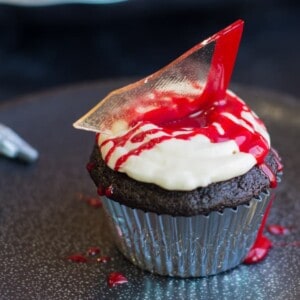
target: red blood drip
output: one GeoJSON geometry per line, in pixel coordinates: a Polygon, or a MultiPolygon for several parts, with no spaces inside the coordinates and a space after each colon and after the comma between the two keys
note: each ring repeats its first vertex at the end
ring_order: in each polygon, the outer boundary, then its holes
{"type": "Polygon", "coordinates": [[[269,250],[272,246],[272,244],[270,240],[263,235],[261,235],[256,241],[254,245],[244,260],[244,263],[247,264],[251,264],[259,262],[263,260],[267,255],[269,251],[269,250]]]}
{"type": "Polygon", "coordinates": [[[104,196],[105,194],[105,188],[103,186],[99,185],[97,189],[97,192],[99,196],[104,196]]]}
{"type": "Polygon", "coordinates": [[[239,20],[230,26],[217,33],[185,54],[185,57],[210,43],[215,46],[211,58],[211,62],[205,86],[201,86],[197,81],[190,82],[191,86],[199,90],[198,94],[192,93],[183,95],[170,91],[162,91],[156,90],[149,92],[149,95],[143,94],[138,101],[143,108],[151,107],[151,110],[142,110],[135,106],[127,109],[121,113],[132,129],[122,136],[105,140],[100,146],[100,148],[110,143],[110,147],[104,158],[107,165],[116,148],[124,146],[127,141],[133,144],[137,144],[134,149],[119,157],[113,168],[118,171],[124,162],[131,156],[139,155],[142,151],[150,149],[162,142],[173,138],[187,140],[198,134],[206,136],[212,143],[224,142],[230,140],[235,140],[239,147],[240,151],[252,154],[255,158],[258,164],[262,163],[269,150],[269,143],[257,130],[257,124],[264,128],[262,123],[238,97],[226,91],[229,84],[243,29],[243,21],[239,20]],[[151,129],[146,132],[139,133],[140,126],[150,123],[157,125],[164,134],[159,137],[155,137],[145,143],[145,137],[153,135],[156,129],[151,129]],[[187,132],[178,135],[178,130],[187,132]]]}
{"type": "Polygon", "coordinates": [[[96,247],[91,247],[87,250],[87,254],[90,256],[94,256],[100,253],[100,248],[96,247]]]}
{"type": "Polygon", "coordinates": [[[91,172],[95,167],[95,163],[93,162],[89,162],[88,164],[87,162],[86,168],[88,172],[91,172]]]}
{"type": "Polygon", "coordinates": [[[258,232],[256,240],[254,244],[250,250],[244,261],[245,264],[253,264],[262,261],[267,255],[269,251],[272,246],[272,242],[266,237],[263,234],[263,233],[268,216],[274,199],[274,195],[273,195],[269,202],[268,206],[264,215],[259,229],[258,232]]]}
{"type": "Polygon", "coordinates": [[[105,196],[110,197],[111,197],[113,193],[113,188],[111,184],[110,186],[105,189],[105,196]]]}
{"type": "Polygon", "coordinates": [[[97,257],[97,262],[100,263],[106,263],[110,261],[111,259],[111,258],[107,256],[103,256],[98,258],[97,257]]]}
{"type": "Polygon", "coordinates": [[[261,169],[266,175],[269,178],[270,182],[270,186],[271,188],[275,188],[277,186],[277,182],[276,175],[272,170],[266,163],[262,163],[261,165],[260,163],[260,167],[261,169]]]}
{"type": "Polygon", "coordinates": [[[110,288],[120,284],[123,284],[128,282],[127,278],[122,274],[118,272],[113,272],[109,274],[107,280],[108,285],[110,288]]]}
{"type": "Polygon", "coordinates": [[[80,254],[74,254],[67,257],[67,260],[78,263],[86,263],[88,261],[86,257],[82,254],[78,253],[80,254]]]}
{"type": "Polygon", "coordinates": [[[95,207],[93,208],[98,208],[102,207],[102,203],[100,199],[91,197],[90,197],[86,199],[86,203],[90,206],[95,207]]]}
{"type": "MultiPolygon", "coordinates": [[[[195,98],[200,97],[199,99],[194,99],[194,101],[186,100],[192,107],[184,108],[188,111],[182,115],[182,110],[167,112],[166,109],[171,109],[172,105],[167,108],[161,108],[147,112],[143,116],[142,122],[138,122],[123,136],[107,139],[100,145],[101,148],[108,143],[112,143],[112,146],[104,158],[106,164],[110,160],[111,156],[117,147],[122,147],[127,142],[135,143],[144,141],[145,137],[155,133],[153,128],[141,133],[139,130],[142,126],[150,122],[160,127],[160,130],[165,134],[161,136],[153,138],[146,142],[139,144],[126,154],[121,156],[116,162],[114,167],[117,171],[130,156],[139,155],[142,151],[150,149],[162,142],[175,137],[176,139],[187,140],[199,134],[204,135],[209,138],[211,142],[216,143],[231,140],[235,140],[241,152],[250,153],[256,158],[258,164],[262,163],[269,150],[269,145],[262,135],[255,131],[254,127],[246,118],[242,118],[244,113],[250,114],[250,111],[245,104],[234,95],[229,93],[225,97],[222,101],[217,101],[205,103],[199,103],[201,95],[193,97],[195,98]],[[223,128],[220,132],[215,125],[212,125],[217,123],[223,128]],[[235,121],[235,119],[242,120],[242,122],[235,121]],[[168,113],[173,115],[169,118],[168,113]],[[180,129],[181,133],[177,133],[180,129]]],[[[161,92],[155,91],[156,97],[170,97],[174,103],[182,100],[182,96],[178,99],[179,96],[171,92],[161,92]]],[[[255,115],[251,115],[260,126],[264,126],[262,122],[255,115]]]]}
{"type": "Polygon", "coordinates": [[[290,233],[290,229],[286,227],[280,226],[282,225],[273,224],[272,225],[268,225],[267,228],[268,232],[274,235],[286,235],[290,233]]]}

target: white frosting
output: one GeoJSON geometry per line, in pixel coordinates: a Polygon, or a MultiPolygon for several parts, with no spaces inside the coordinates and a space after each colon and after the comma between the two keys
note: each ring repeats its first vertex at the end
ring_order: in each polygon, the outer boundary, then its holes
{"type": "MultiPolygon", "coordinates": [[[[118,171],[126,173],[129,176],[139,181],[157,184],[157,185],[169,190],[181,190],[186,191],[194,189],[198,187],[203,187],[215,182],[223,181],[243,174],[256,164],[256,160],[251,154],[240,152],[238,147],[235,141],[228,141],[220,143],[211,143],[207,137],[199,134],[188,140],[181,140],[174,138],[161,142],[149,150],[145,150],[138,155],[131,156],[123,163],[118,171]]],[[[158,136],[167,135],[162,130],[154,134],[150,134],[140,143],[132,143],[128,140],[125,145],[121,147],[116,147],[107,163],[110,168],[114,169],[117,159],[121,156],[127,154],[130,150],[135,149],[142,144],[158,136]]],[[[107,142],[101,149],[102,156],[105,157],[113,145],[113,142],[107,142]]],[[[152,124],[148,124],[141,127],[136,134],[147,130],[160,128],[152,124]]],[[[100,135],[99,140],[99,146],[108,138],[104,135],[100,135]]],[[[178,131],[175,135],[179,134],[190,133],[187,131],[178,131]]]]}
{"type": "MultiPolygon", "coordinates": [[[[102,156],[110,168],[116,170],[116,165],[120,166],[117,171],[125,173],[130,177],[142,182],[153,183],[167,190],[177,190],[188,191],[200,187],[204,187],[212,183],[223,181],[242,175],[249,171],[257,162],[255,157],[249,153],[241,152],[235,140],[229,140],[222,142],[215,143],[211,142],[209,138],[202,134],[193,135],[189,138],[175,138],[179,135],[189,135],[193,132],[193,128],[185,128],[179,131],[168,133],[158,126],[150,123],[139,123],[133,128],[129,128],[127,123],[119,120],[114,124],[110,135],[106,135],[100,134],[98,142],[102,156]],[[167,139],[156,144],[148,149],[144,147],[143,151],[132,154],[132,152],[153,139],[167,135],[167,139]],[[116,145],[114,139],[125,135],[129,135],[122,145],[116,145]],[[118,160],[126,155],[126,159],[119,165],[118,160]],[[141,140],[140,138],[132,141],[132,138],[141,136],[141,134],[145,137],[141,140]]],[[[270,148],[270,138],[263,124],[254,113],[244,106],[239,116],[235,115],[226,111],[219,113],[224,117],[253,134],[258,134],[262,136],[270,148]]],[[[214,121],[211,125],[216,129],[220,136],[226,134],[221,124],[214,121]]],[[[243,104],[245,103],[231,92],[227,92],[234,96],[236,100],[243,104]]],[[[197,111],[193,116],[198,115],[197,111]]]]}

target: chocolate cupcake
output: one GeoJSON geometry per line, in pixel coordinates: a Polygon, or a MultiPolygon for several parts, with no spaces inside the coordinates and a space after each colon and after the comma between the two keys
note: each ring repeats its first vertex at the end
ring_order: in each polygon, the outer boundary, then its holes
{"type": "Polygon", "coordinates": [[[137,83],[113,92],[89,113],[76,123],[77,127],[99,131],[88,165],[88,169],[100,195],[119,250],[132,262],[141,268],[157,274],[182,277],[195,277],[213,275],[233,268],[243,261],[254,242],[265,211],[270,201],[270,188],[275,187],[282,168],[277,152],[271,148],[270,139],[264,124],[258,117],[237,95],[226,89],[231,73],[242,29],[243,22],[239,21],[189,51],[163,70],[137,83]],[[212,53],[210,68],[205,67],[207,53],[212,53]],[[216,77],[216,68],[221,66],[221,73],[216,77]]]}
{"type": "MultiPolygon", "coordinates": [[[[151,156],[150,152],[162,143],[168,144],[167,139],[172,146],[167,152],[174,152],[173,137],[169,139],[164,135],[164,141],[152,146],[159,130],[148,123],[144,127],[137,123],[136,127],[143,128],[137,131],[131,128],[131,133],[126,132],[117,137],[111,139],[104,135],[97,135],[95,147],[92,152],[89,164],[89,171],[102,199],[118,248],[128,259],[141,268],[158,274],[182,277],[194,277],[211,275],[219,273],[235,267],[243,261],[254,242],[265,211],[269,203],[270,197],[270,187],[275,187],[276,179],[280,172],[281,166],[277,153],[265,143],[266,154],[260,164],[255,163],[247,172],[234,177],[231,173],[236,167],[225,166],[225,174],[230,173],[225,180],[215,181],[207,179],[206,165],[197,164],[197,159],[193,157],[192,161],[186,160],[189,146],[184,143],[191,143],[190,128],[179,135],[183,140],[181,154],[173,155],[173,167],[171,171],[180,173],[183,164],[190,163],[185,168],[191,168],[193,163],[200,172],[209,182],[207,185],[190,188],[190,178],[194,174],[189,174],[186,187],[182,182],[179,189],[176,179],[171,182],[167,179],[164,186],[164,175],[156,176],[149,164],[155,164],[155,158],[160,163],[154,167],[160,169],[162,158],[157,158],[157,152],[151,156]],[[151,144],[151,148],[146,150],[148,158],[145,163],[146,167],[144,172],[153,174],[153,181],[145,182],[145,173],[142,181],[131,177],[122,171],[122,167],[115,171],[117,162],[121,161],[125,169],[130,156],[123,146],[116,146],[124,143],[123,136],[130,144],[130,153],[136,153],[133,147],[135,140],[141,139],[143,135],[143,142],[136,142],[139,150],[142,145],[151,144]],[[112,168],[108,166],[109,162],[108,155],[115,164],[112,168]],[[162,184],[158,185],[157,177],[162,177],[162,184]],[[122,155],[118,156],[114,152],[119,148],[122,155]],[[188,135],[189,139],[185,140],[184,135],[188,135]],[[109,144],[109,151],[105,148],[109,144]]],[[[230,150],[221,158],[225,165],[227,160],[234,159],[229,164],[236,164],[238,168],[241,162],[240,158],[236,158],[238,152],[230,150]]],[[[210,167],[215,165],[216,150],[211,149],[207,153],[205,159],[200,157],[199,161],[204,161],[209,165],[209,159],[213,160],[210,167]]],[[[236,96],[228,92],[227,101],[235,99],[242,103],[236,96]]],[[[170,123],[165,126],[159,129],[170,134],[170,123]]],[[[137,167],[137,162],[129,162],[129,166],[137,167]]],[[[261,121],[257,119],[260,127],[260,132],[263,127],[261,121]]],[[[178,133],[178,122],[174,132],[178,133]]],[[[163,156],[167,153],[160,149],[163,156]]],[[[132,155],[134,161],[137,154],[132,155]]],[[[215,173],[211,172],[214,179],[215,173]]]]}

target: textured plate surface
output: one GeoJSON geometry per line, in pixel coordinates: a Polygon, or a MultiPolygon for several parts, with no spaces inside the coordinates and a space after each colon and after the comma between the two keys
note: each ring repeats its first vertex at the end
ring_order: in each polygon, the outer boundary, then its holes
{"type": "Polygon", "coordinates": [[[300,189],[299,181],[300,175],[300,108],[299,101],[291,97],[273,92],[238,86],[231,88],[236,92],[259,114],[269,128],[273,144],[284,158],[285,174],[267,224],[279,224],[293,228],[292,232],[285,236],[276,236],[266,233],[275,244],[267,259],[260,264],[248,266],[242,265],[232,271],[220,275],[199,279],[175,279],[157,276],[141,271],[132,265],[118,253],[111,239],[107,224],[103,222],[103,211],[87,205],[80,195],[96,197],[96,191],[86,171],[85,166],[94,141],[93,134],[72,129],[71,124],[101,99],[111,90],[129,83],[128,81],[94,83],[67,88],[30,96],[0,107],[0,121],[11,127],[30,143],[40,151],[40,158],[37,163],[28,166],[0,157],[0,299],[259,299],[300,299],[300,293],[300,201],[299,197],[300,189]],[[107,263],[72,263],[65,258],[73,253],[84,252],[91,246],[100,246],[102,255],[110,255],[114,259],[107,263]],[[121,271],[128,279],[128,283],[111,288],[107,287],[106,278],[111,271],[121,271]]]}

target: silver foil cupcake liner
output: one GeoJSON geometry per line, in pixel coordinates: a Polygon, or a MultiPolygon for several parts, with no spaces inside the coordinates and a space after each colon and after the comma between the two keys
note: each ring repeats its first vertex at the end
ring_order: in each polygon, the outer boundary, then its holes
{"type": "Polygon", "coordinates": [[[221,212],[212,212],[207,215],[199,215],[187,217],[179,216],[162,215],[128,207],[105,197],[102,199],[109,222],[115,237],[115,241],[119,249],[127,259],[140,268],[157,274],[180,277],[201,277],[216,274],[234,268],[243,261],[254,242],[265,211],[270,199],[269,190],[261,193],[259,197],[254,198],[246,205],[240,205],[233,209],[228,207],[221,212]]]}

